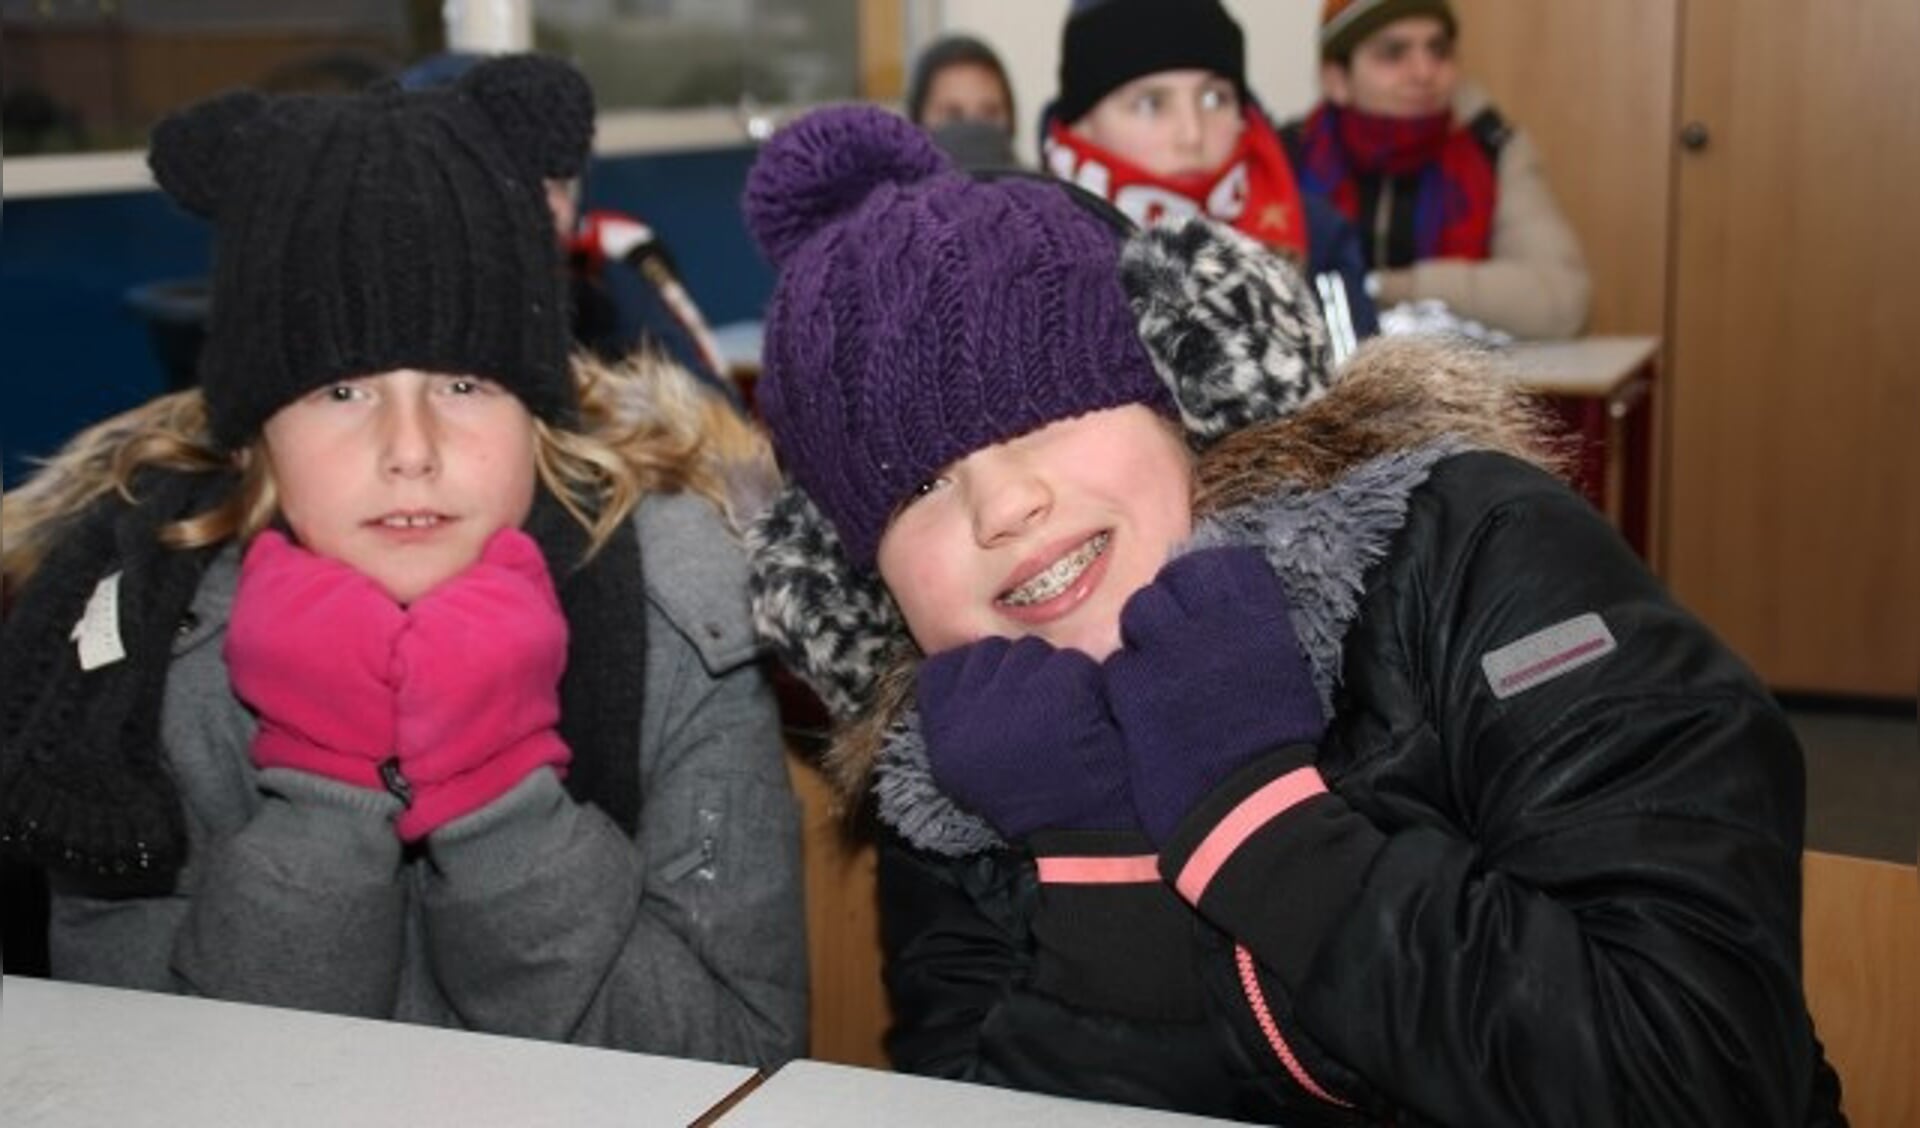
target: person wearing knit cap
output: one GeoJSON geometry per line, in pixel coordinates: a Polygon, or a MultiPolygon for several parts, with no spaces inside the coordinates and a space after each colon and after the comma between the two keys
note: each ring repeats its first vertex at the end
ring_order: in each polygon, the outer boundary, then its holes
{"type": "Polygon", "coordinates": [[[1460,317],[1524,339],[1576,336],[1586,321],[1591,285],[1578,239],[1552,195],[1537,149],[1526,134],[1512,127],[1479,89],[1461,80],[1455,55],[1459,26],[1448,0],[1325,0],[1319,32],[1321,102],[1280,133],[1306,191],[1328,199],[1359,230],[1373,287],[1382,306],[1436,299],[1460,317]]]}
{"type": "Polygon", "coordinates": [[[909,78],[904,107],[910,120],[931,131],[957,121],[983,121],[1011,131],[1016,119],[1015,97],[1003,63],[991,46],[974,36],[947,35],[929,44],[917,56],[909,78]]]}
{"type": "Polygon", "coordinates": [[[1016,117],[1014,94],[1003,63],[991,46],[972,36],[954,34],[933,41],[917,56],[910,74],[904,105],[909,120],[929,131],[944,151],[962,168],[1007,168],[1019,165],[1013,153],[1013,130],[1016,117]]]}
{"type": "Polygon", "coordinates": [[[1234,229],[1191,215],[1139,230],[1104,202],[1056,179],[959,171],[909,122],[875,107],[835,107],[802,117],[771,138],[747,177],[746,222],[779,274],[767,316],[761,405],[790,485],[749,530],[757,627],[837,720],[824,763],[847,808],[874,816],[891,1061],[904,1071],[1275,1124],[1814,1123],[1838,1106],[1810,1028],[1798,970],[1801,753],[1766,689],[1650,576],[1613,530],[1550,471],[1531,418],[1487,355],[1425,340],[1370,341],[1330,380],[1327,333],[1296,269],[1234,229]]]}
{"type": "Polygon", "coordinates": [[[1218,0],[1076,0],[1062,29],[1058,94],[1041,115],[1042,164],[1053,173],[1111,201],[1135,222],[1148,222],[1162,215],[1202,214],[1225,222],[1297,260],[1316,283],[1339,357],[1349,352],[1354,341],[1377,332],[1377,315],[1365,285],[1365,265],[1356,233],[1328,203],[1299,191],[1298,178],[1263,108],[1247,88],[1243,31],[1218,0]]]}
{"type": "Polygon", "coordinates": [[[659,362],[616,371],[569,350],[565,277],[542,185],[576,175],[589,150],[594,106],[584,77],[560,61],[526,55],[487,60],[443,88],[328,97],[230,93],[171,115],[155,127],[148,161],[163,191],[213,225],[212,319],[197,386],[91,427],[4,501],[4,577],[14,599],[0,636],[0,849],[44,868],[52,893],[49,948],[56,978],[772,1066],[805,1051],[807,996],[796,811],[747,609],[745,560],[728,524],[729,481],[748,482],[757,450],[683,373],[659,362]]]}

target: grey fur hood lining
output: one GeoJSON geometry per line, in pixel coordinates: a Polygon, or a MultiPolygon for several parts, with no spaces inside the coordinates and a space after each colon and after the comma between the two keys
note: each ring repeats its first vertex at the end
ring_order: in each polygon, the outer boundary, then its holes
{"type": "MultiPolygon", "coordinates": [[[[1258,546],[1279,576],[1293,606],[1292,620],[1310,664],[1323,708],[1330,710],[1341,666],[1343,637],[1358,611],[1365,575],[1384,555],[1405,519],[1409,498],[1440,460],[1465,449],[1460,439],[1443,437],[1415,449],[1387,454],[1362,464],[1324,490],[1279,490],[1268,500],[1217,513],[1200,521],[1192,538],[1175,554],[1231,545],[1258,546]]],[[[959,856],[997,847],[1005,843],[982,818],[957,806],[935,783],[915,708],[908,704],[892,726],[873,764],[873,790],[878,817],[912,845],[941,855],[959,856]]]]}

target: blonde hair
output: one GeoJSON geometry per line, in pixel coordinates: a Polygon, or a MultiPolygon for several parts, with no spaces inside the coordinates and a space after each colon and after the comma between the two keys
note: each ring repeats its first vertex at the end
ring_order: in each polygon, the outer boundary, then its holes
{"type": "MultiPolygon", "coordinates": [[[[644,353],[614,365],[580,353],[572,359],[580,406],[578,427],[565,429],[535,418],[536,466],[541,481],[570,515],[589,532],[590,554],[599,550],[647,493],[691,492],[708,500],[737,525],[749,493],[770,489],[775,472],[765,439],[723,402],[666,360],[644,353]]],[[[185,550],[252,536],[274,519],[278,501],[259,441],[239,452],[222,452],[212,441],[204,402],[198,389],[169,394],[83,430],[21,487],[6,493],[0,511],[0,574],[14,590],[34,572],[72,519],[109,492],[134,502],[133,485],[140,471],[150,468],[196,474],[239,473],[238,487],[217,507],[161,527],[161,543],[185,550]]]]}

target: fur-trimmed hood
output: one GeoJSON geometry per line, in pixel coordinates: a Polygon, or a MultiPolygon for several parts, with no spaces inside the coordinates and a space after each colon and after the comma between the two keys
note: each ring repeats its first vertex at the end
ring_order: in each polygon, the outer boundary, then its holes
{"type": "MultiPolygon", "coordinates": [[[[1364,573],[1385,551],[1403,520],[1408,497],[1439,459],[1466,450],[1497,450],[1546,466],[1555,461],[1533,414],[1495,354],[1461,343],[1406,338],[1370,342],[1344,367],[1332,388],[1299,379],[1299,366],[1325,363],[1297,342],[1324,341],[1324,331],[1290,334],[1272,321],[1276,310],[1320,328],[1309,302],[1274,300],[1274,286],[1305,288],[1289,269],[1260,275],[1263,301],[1207,287],[1205,272],[1184,268],[1161,253],[1152,269],[1127,273],[1142,336],[1178,400],[1196,456],[1196,533],[1184,550],[1231,542],[1263,547],[1289,591],[1323,699],[1329,698],[1339,664],[1339,642],[1358,604],[1364,573]]],[[[756,624],[783,660],[821,695],[837,725],[824,765],[843,804],[855,808],[872,793],[882,819],[918,845],[944,853],[965,853],[999,841],[982,821],[951,804],[932,782],[911,705],[919,653],[878,577],[847,566],[831,530],[801,493],[791,488],[751,530],[756,624]]],[[[1170,236],[1155,228],[1134,238],[1183,254],[1247,253],[1216,227],[1195,221],[1170,236]]],[[[1211,279],[1246,288],[1250,275],[1230,270],[1211,279]]]]}

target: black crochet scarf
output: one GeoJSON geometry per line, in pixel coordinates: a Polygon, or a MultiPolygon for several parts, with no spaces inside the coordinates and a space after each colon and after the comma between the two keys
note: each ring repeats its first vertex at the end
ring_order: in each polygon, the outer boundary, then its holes
{"type": "MultiPolygon", "coordinates": [[[[173,640],[217,546],[179,551],[161,545],[156,534],[164,524],[217,507],[237,485],[234,475],[148,471],[133,481],[134,504],[110,493],[73,518],[23,589],[0,630],[0,851],[99,884],[136,892],[169,889],[186,858],[187,836],[181,803],[160,743],[160,715],[173,640]],[[126,659],[84,672],[71,636],[99,582],[119,571],[119,628],[126,659]]],[[[627,521],[589,562],[585,531],[543,490],[526,525],[547,558],[570,629],[568,664],[561,688],[561,734],[575,753],[567,784],[575,798],[601,806],[631,834],[637,824],[641,796],[636,752],[645,648],[645,603],[638,538],[627,521]]]]}

